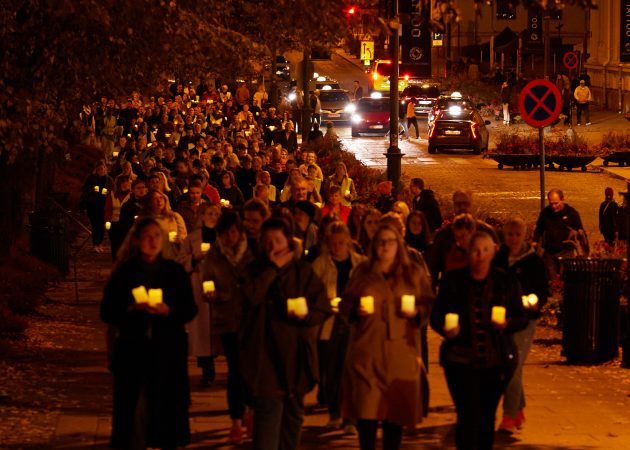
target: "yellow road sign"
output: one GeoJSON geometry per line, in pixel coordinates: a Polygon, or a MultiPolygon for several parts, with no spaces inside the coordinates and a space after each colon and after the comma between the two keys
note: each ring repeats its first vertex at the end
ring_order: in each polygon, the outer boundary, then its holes
{"type": "Polygon", "coordinates": [[[360,59],[363,60],[373,60],[374,58],[374,41],[362,41],[361,44],[361,48],[360,59]]]}

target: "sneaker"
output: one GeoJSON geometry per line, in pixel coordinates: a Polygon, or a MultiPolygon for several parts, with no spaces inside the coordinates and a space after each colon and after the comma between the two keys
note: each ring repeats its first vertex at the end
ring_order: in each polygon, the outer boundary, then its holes
{"type": "Polygon", "coordinates": [[[244,431],[243,430],[240,426],[233,426],[230,431],[228,439],[229,444],[230,443],[239,445],[242,444],[243,440],[244,431]]]}
{"type": "Polygon", "coordinates": [[[520,430],[522,428],[525,421],[524,411],[522,410],[520,410],[517,414],[516,418],[515,419],[515,424],[516,428],[520,430]]]}
{"type": "Polygon", "coordinates": [[[512,434],[516,431],[516,424],[515,419],[507,416],[503,416],[503,418],[498,430],[499,433],[507,434],[511,435],[512,434]]]}
{"type": "Polygon", "coordinates": [[[355,425],[347,423],[343,428],[343,434],[346,435],[358,435],[358,432],[355,426],[355,425]]]}
{"type": "Polygon", "coordinates": [[[591,122],[587,122],[586,125],[586,126],[590,126],[591,124],[591,122]]]}

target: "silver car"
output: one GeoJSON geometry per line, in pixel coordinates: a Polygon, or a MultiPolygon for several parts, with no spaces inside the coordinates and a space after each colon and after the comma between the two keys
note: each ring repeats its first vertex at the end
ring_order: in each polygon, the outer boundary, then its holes
{"type": "Polygon", "coordinates": [[[320,115],[322,122],[329,121],[349,121],[354,110],[354,104],[350,101],[347,91],[340,89],[330,89],[328,90],[321,90],[319,96],[321,104],[321,111],[320,115]]]}

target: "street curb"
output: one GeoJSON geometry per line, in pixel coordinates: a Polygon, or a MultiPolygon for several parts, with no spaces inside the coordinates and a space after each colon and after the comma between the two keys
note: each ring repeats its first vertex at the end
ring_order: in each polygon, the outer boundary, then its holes
{"type": "MultiPolygon", "coordinates": [[[[597,167],[601,172],[606,174],[614,178],[626,181],[626,182],[630,183],[630,178],[628,178],[618,174],[611,171],[605,167],[601,166],[603,167],[597,167]]],[[[594,167],[595,166],[589,165],[590,167],[594,167]]]]}

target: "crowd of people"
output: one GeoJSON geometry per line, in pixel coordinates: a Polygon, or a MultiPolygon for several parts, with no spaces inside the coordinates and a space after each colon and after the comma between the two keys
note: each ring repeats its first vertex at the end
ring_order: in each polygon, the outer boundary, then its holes
{"type": "MultiPolygon", "coordinates": [[[[338,161],[331,173],[321,173],[317,152],[298,145],[289,113],[260,106],[264,87],[251,96],[245,84],[232,93],[225,84],[218,90],[200,85],[198,104],[194,90],[179,84],[170,95],[146,102],[136,93],[116,109],[115,101],[103,98],[89,124],[100,141],[103,156],[84,183],[82,201],[91,222],[94,251],[104,252],[104,234],[108,233],[114,265],[101,306],[101,319],[109,325],[108,346],[114,393],[112,447],[130,449],[153,447],[168,449],[184,446],[192,440],[187,418],[190,395],[187,359],[192,354],[201,370],[203,386],[213,385],[215,357],[224,354],[228,366],[227,399],[231,424],[228,440],[239,445],[248,434],[256,450],[298,449],[304,414],[304,395],[317,387],[317,402],[329,409],[329,426],[357,435],[362,450],[375,449],[380,425],[385,450],[400,448],[404,427],[414,428],[428,412],[428,325],[444,338],[439,357],[457,413],[456,440],[458,449],[492,449],[495,430],[495,415],[501,396],[505,395],[501,431],[512,432],[524,424],[523,366],[548,289],[546,264],[529,242],[526,222],[515,216],[499,230],[472,216],[472,194],[461,190],[453,194],[453,215],[445,218],[435,194],[418,177],[409,182],[410,202],[398,200],[391,195],[391,184],[382,183],[376,204],[363,202],[345,165],[338,161]]],[[[569,209],[560,190],[549,194],[550,210],[542,213],[535,231],[549,250],[576,223],[563,223],[569,209]]]]}

